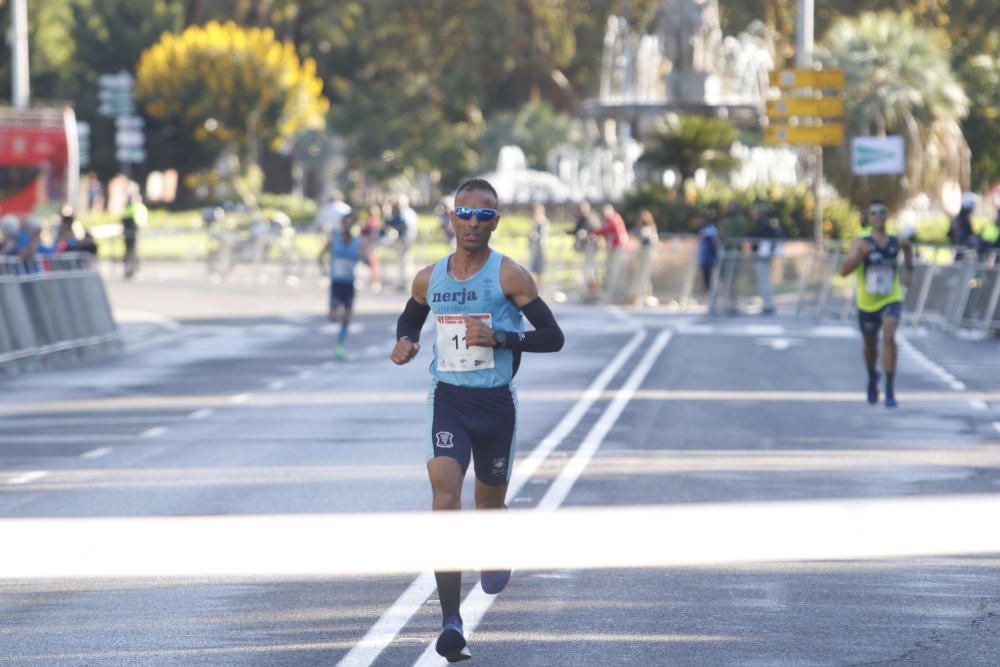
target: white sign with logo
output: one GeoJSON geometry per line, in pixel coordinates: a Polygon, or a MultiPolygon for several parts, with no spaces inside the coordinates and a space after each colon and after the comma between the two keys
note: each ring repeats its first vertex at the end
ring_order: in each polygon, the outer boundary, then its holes
{"type": "Polygon", "coordinates": [[[886,137],[853,137],[851,144],[851,156],[852,170],[855,175],[880,175],[903,174],[905,170],[905,144],[902,136],[888,136],[886,137]]]}

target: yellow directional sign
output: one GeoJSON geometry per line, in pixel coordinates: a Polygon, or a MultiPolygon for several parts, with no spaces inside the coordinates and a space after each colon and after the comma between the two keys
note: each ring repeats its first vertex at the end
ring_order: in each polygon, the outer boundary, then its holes
{"type": "Polygon", "coordinates": [[[786,69],[770,72],[770,85],[785,89],[790,88],[814,88],[841,89],[845,87],[846,80],[844,71],[839,69],[822,70],[800,69],[786,69]]]}
{"type": "Polygon", "coordinates": [[[771,145],[786,144],[796,144],[834,146],[842,144],[844,140],[844,126],[840,123],[830,123],[820,126],[806,126],[768,125],[764,142],[771,145]]]}
{"type": "Polygon", "coordinates": [[[775,100],[768,100],[767,105],[767,115],[771,118],[785,118],[795,116],[801,116],[831,118],[842,118],[844,114],[844,100],[838,97],[812,99],[798,98],[786,98],[775,100]]]}

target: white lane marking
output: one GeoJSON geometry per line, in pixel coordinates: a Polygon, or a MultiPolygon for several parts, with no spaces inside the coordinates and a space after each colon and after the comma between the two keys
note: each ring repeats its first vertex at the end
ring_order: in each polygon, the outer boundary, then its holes
{"type": "Polygon", "coordinates": [[[985,410],[989,409],[989,405],[981,399],[971,399],[968,404],[975,409],[980,410],[985,410]]]}
{"type": "Polygon", "coordinates": [[[187,416],[191,419],[204,419],[213,414],[213,410],[209,408],[202,408],[191,413],[187,416]]]}
{"type": "Polygon", "coordinates": [[[285,380],[276,380],[269,383],[268,388],[274,390],[279,390],[285,387],[287,383],[285,380]]]}
{"type": "Polygon", "coordinates": [[[141,433],[140,437],[148,439],[160,437],[167,432],[167,428],[162,426],[156,426],[158,427],[153,427],[146,430],[141,433]]]}
{"type": "Polygon", "coordinates": [[[240,403],[245,403],[251,397],[251,393],[245,393],[232,396],[230,400],[233,403],[239,404],[240,403]]]}
{"type": "MultiPolygon", "coordinates": [[[[637,332],[593,381],[584,393],[550,433],[534,448],[527,458],[516,464],[508,489],[508,497],[515,497],[526,482],[549,455],[575,428],[621,369],[633,355],[647,335],[643,329],[637,332]]],[[[339,663],[337,667],[357,667],[370,665],[395,638],[413,615],[436,589],[436,583],[432,571],[425,571],[420,574],[339,663]]]]}
{"type": "Polygon", "coordinates": [[[310,370],[304,370],[299,372],[297,376],[300,379],[309,379],[314,375],[314,371],[310,370]]]}
{"type": "Polygon", "coordinates": [[[684,325],[677,328],[677,333],[690,334],[694,334],[713,335],[718,331],[714,325],[684,325]]]}
{"type": "Polygon", "coordinates": [[[992,423],[993,428],[997,431],[1000,432],[1000,421],[998,421],[992,423]]]}
{"type": "MultiPolygon", "coordinates": [[[[668,330],[661,332],[630,375],[614,399],[591,429],[572,457],[549,488],[535,509],[534,513],[551,513],[560,507],[583,472],[647,376],[671,338],[672,332],[668,330]]],[[[467,638],[473,633],[497,596],[485,594],[480,586],[475,586],[461,605],[464,630],[467,638]]],[[[433,642],[413,665],[422,667],[445,664],[445,660],[438,655],[433,642]]]]}
{"type": "Polygon", "coordinates": [[[955,391],[964,391],[968,388],[954,376],[946,370],[931,360],[919,350],[909,342],[905,336],[898,334],[897,340],[901,349],[932,374],[942,381],[955,391]]]}
{"type": "Polygon", "coordinates": [[[49,474],[45,471],[33,471],[31,472],[25,473],[12,478],[8,482],[9,485],[23,485],[42,478],[49,474]]]}
{"type": "Polygon", "coordinates": [[[833,325],[820,325],[812,328],[806,335],[810,335],[816,337],[845,338],[854,339],[857,335],[856,329],[852,327],[833,325]]]}
{"type": "Polygon", "coordinates": [[[329,369],[334,367],[337,365],[336,362],[330,361],[326,361],[321,364],[321,367],[325,369],[329,369]]]}
{"type": "Polygon", "coordinates": [[[782,336],[785,332],[785,328],[780,325],[759,325],[749,324],[744,326],[745,335],[756,336],[782,336]]]}
{"type": "Polygon", "coordinates": [[[109,454],[113,451],[111,447],[101,447],[86,452],[80,455],[80,458],[85,459],[95,459],[100,458],[109,454]]]}
{"type": "Polygon", "coordinates": [[[792,347],[796,347],[801,345],[805,342],[801,339],[780,337],[771,337],[769,338],[760,338],[756,341],[758,345],[766,346],[770,347],[774,350],[779,351],[787,350],[792,347]]]}

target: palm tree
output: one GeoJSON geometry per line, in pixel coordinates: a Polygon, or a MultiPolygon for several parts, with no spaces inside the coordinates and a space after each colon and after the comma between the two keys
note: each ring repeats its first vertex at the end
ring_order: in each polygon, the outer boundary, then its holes
{"type": "Polygon", "coordinates": [[[638,162],[660,169],[674,168],[680,173],[682,183],[694,177],[696,171],[700,168],[717,172],[730,172],[738,165],[738,161],[730,154],[730,150],[738,135],[738,130],[726,119],[666,114],[656,120],[646,139],[644,150],[638,162]]]}
{"type": "Polygon", "coordinates": [[[970,151],[961,133],[960,121],[968,112],[968,98],[951,68],[946,37],[941,31],[917,28],[910,13],[869,13],[853,18],[841,18],[830,28],[816,54],[826,66],[845,70],[847,82],[845,93],[847,136],[870,136],[903,135],[907,148],[906,172],[903,177],[856,177],[851,173],[849,144],[831,152],[826,161],[827,173],[835,186],[857,204],[864,204],[871,195],[877,194],[888,198],[891,205],[897,205],[923,191],[938,201],[945,185],[952,183],[968,188],[970,151]]]}

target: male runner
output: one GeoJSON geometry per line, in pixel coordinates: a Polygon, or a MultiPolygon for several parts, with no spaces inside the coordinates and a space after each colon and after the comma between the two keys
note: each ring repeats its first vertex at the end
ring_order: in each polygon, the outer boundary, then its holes
{"type": "MultiPolygon", "coordinates": [[[[517,399],[513,381],[523,352],[556,352],[562,348],[564,336],[548,306],[540,299],[532,275],[523,267],[488,246],[500,220],[497,191],[484,179],[468,179],[458,188],[451,217],[457,243],[455,253],[420,271],[413,281],[411,295],[397,324],[397,343],[390,357],[397,366],[410,362],[418,352],[420,331],[428,314],[433,312],[437,327],[433,361],[430,366],[433,383],[428,398],[428,468],[435,510],[460,510],[462,484],[471,457],[476,475],[475,500],[476,509],[503,509],[516,446],[517,399]],[[524,332],[522,313],[534,327],[534,331],[524,332]]],[[[461,572],[435,572],[443,618],[443,629],[436,642],[436,651],[452,663],[471,657],[464,639],[460,612],[461,572]]],[[[485,593],[498,594],[508,583],[511,571],[482,571],[481,584],[485,593]]]]}
{"type": "Polygon", "coordinates": [[[338,310],[342,310],[341,326],[334,349],[334,358],[343,359],[345,355],[344,347],[352,314],[355,291],[355,268],[359,260],[367,263],[369,251],[368,243],[358,235],[354,235],[354,217],[350,214],[345,214],[341,219],[340,228],[332,231],[330,236],[320,253],[318,260],[325,273],[327,267],[324,260],[326,254],[330,255],[329,271],[330,277],[329,318],[332,323],[337,321],[338,310]]]}
{"type": "Polygon", "coordinates": [[[903,298],[898,263],[901,250],[904,258],[905,273],[902,282],[908,286],[913,267],[912,245],[908,239],[888,235],[885,228],[889,212],[883,199],[873,198],[868,209],[868,222],[871,227],[870,234],[854,241],[850,252],[840,269],[840,275],[845,277],[860,267],[857,282],[857,305],[859,313],[859,322],[864,341],[863,354],[868,373],[867,401],[875,405],[879,398],[879,374],[876,368],[878,353],[878,332],[883,329],[883,367],[886,375],[885,406],[890,409],[897,406],[894,389],[897,354],[895,335],[902,312],[903,298]]]}

